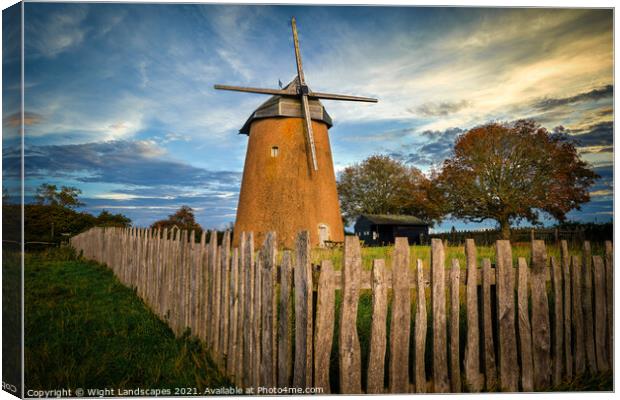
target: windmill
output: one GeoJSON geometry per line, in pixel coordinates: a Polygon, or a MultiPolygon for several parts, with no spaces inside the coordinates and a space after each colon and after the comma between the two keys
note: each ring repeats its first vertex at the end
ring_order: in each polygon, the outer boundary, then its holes
{"type": "MultiPolygon", "coordinates": [[[[313,245],[321,245],[328,241],[342,241],[344,237],[342,222],[340,215],[327,129],[332,125],[331,118],[320,103],[320,99],[377,103],[377,99],[365,97],[311,91],[306,83],[303,70],[295,17],[291,21],[297,72],[297,76],[285,88],[275,89],[219,85],[215,85],[214,89],[273,95],[255,111],[239,132],[250,136],[246,158],[235,227],[235,232],[254,231],[258,240],[268,231],[277,231],[279,242],[285,245],[292,244],[296,230],[310,230],[313,245]],[[274,160],[279,156],[280,146],[272,144],[269,158],[264,148],[269,147],[269,143],[283,142],[287,151],[286,163],[274,164],[274,160]],[[300,142],[305,149],[307,168],[302,168],[297,157],[300,142]],[[319,134],[320,150],[318,153],[315,133],[319,134]],[[283,192],[291,189],[295,192],[283,197],[283,192]],[[319,171],[319,157],[325,163],[319,171]],[[302,134],[301,142],[297,132],[302,134]]],[[[240,235],[235,235],[236,242],[240,235]]]]}

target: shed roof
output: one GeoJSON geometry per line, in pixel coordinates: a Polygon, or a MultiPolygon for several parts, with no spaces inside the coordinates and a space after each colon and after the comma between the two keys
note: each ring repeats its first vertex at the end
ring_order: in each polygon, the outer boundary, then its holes
{"type": "Polygon", "coordinates": [[[359,217],[364,217],[374,224],[379,225],[429,225],[429,223],[417,217],[408,215],[396,215],[374,214],[363,214],[359,217]]]}
{"type": "MultiPolygon", "coordinates": [[[[302,118],[301,102],[298,98],[275,95],[268,99],[257,108],[246,121],[238,133],[249,135],[251,123],[256,119],[275,117],[297,117],[302,118]]],[[[331,118],[320,101],[314,99],[310,99],[309,104],[311,119],[324,122],[330,127],[334,124],[331,118]]],[[[294,85],[298,85],[298,79],[297,77],[284,88],[285,90],[294,85]]]]}

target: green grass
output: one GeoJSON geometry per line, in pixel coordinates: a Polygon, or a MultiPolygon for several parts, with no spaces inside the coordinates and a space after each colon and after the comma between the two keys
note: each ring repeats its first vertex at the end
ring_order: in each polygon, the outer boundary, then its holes
{"type": "Polygon", "coordinates": [[[21,394],[21,372],[22,368],[21,357],[21,305],[22,301],[21,292],[21,261],[20,254],[14,246],[3,246],[2,261],[2,337],[2,352],[3,382],[7,384],[6,389],[15,395],[21,394]],[[15,392],[10,391],[15,388],[15,392]]]}
{"type": "MultiPolygon", "coordinates": [[[[391,267],[392,257],[394,246],[386,246],[384,247],[362,247],[362,268],[366,270],[372,270],[372,259],[385,259],[387,268],[391,267]]],[[[317,249],[312,250],[311,258],[313,264],[319,264],[322,260],[327,259],[331,260],[336,270],[341,270],[343,259],[343,248],[325,249],[317,249]]],[[[414,245],[410,247],[410,266],[411,270],[415,270],[417,259],[421,259],[425,267],[428,268],[430,264],[430,260],[431,246],[414,245]]],[[[461,268],[465,269],[465,257],[464,246],[447,246],[445,250],[446,266],[449,267],[453,258],[458,260],[461,268]]],[[[513,244],[512,249],[513,258],[515,266],[519,257],[525,257],[529,264],[530,259],[531,249],[529,245],[525,244],[513,244]]],[[[489,258],[491,263],[495,263],[495,246],[477,246],[477,257],[480,265],[483,258],[489,258]]],[[[559,247],[552,245],[547,245],[547,253],[549,258],[553,256],[559,261],[560,255],[559,247]]],[[[592,255],[604,255],[604,245],[601,243],[591,243],[592,255]]],[[[570,255],[581,255],[581,248],[575,248],[569,247],[569,251],[570,255]]]]}
{"type": "Polygon", "coordinates": [[[85,388],[132,388],[219,387],[230,384],[216,370],[203,347],[197,341],[186,338],[176,338],[170,329],[149,310],[133,291],[122,285],[108,269],[95,263],[78,260],[67,250],[56,250],[52,253],[27,254],[25,273],[25,368],[26,389],[85,388]]]}

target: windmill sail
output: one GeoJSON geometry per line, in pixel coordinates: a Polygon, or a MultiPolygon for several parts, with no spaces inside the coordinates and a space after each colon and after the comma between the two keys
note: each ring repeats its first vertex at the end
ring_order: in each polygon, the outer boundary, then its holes
{"type": "Polygon", "coordinates": [[[308,144],[313,169],[316,171],[318,168],[314,138],[308,100],[308,88],[305,82],[303,71],[301,56],[299,48],[298,37],[295,18],[293,17],[291,22],[294,41],[294,46],[299,84],[299,92],[302,105],[302,113],[304,118],[308,144]]]}
{"type": "Polygon", "coordinates": [[[307,139],[307,144],[309,151],[309,160],[314,171],[318,171],[318,166],[312,124],[312,119],[310,110],[309,99],[317,100],[319,99],[366,102],[377,102],[377,99],[366,97],[316,92],[310,91],[306,83],[303,70],[295,18],[293,17],[291,21],[297,70],[297,85],[290,85],[283,89],[272,89],[245,87],[225,85],[214,85],[214,89],[254,93],[275,95],[287,97],[294,97],[299,99],[301,104],[301,112],[307,139]]]}

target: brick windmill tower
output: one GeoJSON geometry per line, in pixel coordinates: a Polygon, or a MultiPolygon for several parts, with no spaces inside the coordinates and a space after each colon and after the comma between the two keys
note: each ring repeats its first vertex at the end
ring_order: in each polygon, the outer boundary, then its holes
{"type": "Polygon", "coordinates": [[[319,99],[376,102],[376,99],[346,95],[312,92],[306,84],[301,61],[295,18],[291,19],[298,76],[283,89],[269,89],[215,85],[215,89],[228,90],[273,95],[257,108],[241,128],[240,133],[248,135],[249,139],[234,230],[236,246],[241,232],[254,232],[257,243],[261,243],[266,232],[275,231],[280,245],[292,248],[297,232],[308,229],[312,246],[324,246],[327,241],[340,242],[344,240],[344,230],[340,212],[328,132],[333,123],[319,99]]]}

